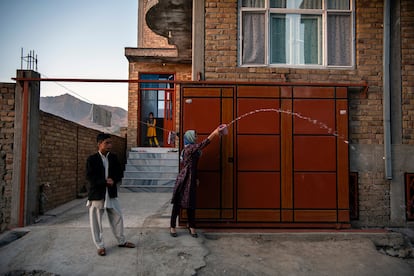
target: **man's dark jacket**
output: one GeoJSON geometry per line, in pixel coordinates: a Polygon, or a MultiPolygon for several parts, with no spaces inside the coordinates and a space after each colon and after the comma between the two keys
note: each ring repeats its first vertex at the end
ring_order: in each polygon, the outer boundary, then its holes
{"type": "MultiPolygon", "coordinates": [[[[89,182],[88,193],[88,200],[101,200],[105,198],[106,188],[107,187],[105,175],[105,169],[102,160],[101,156],[98,152],[88,157],[86,165],[86,177],[89,182]]],[[[122,178],[122,169],[115,154],[109,153],[107,157],[109,164],[108,178],[112,178],[114,185],[108,187],[108,191],[110,198],[117,197],[117,184],[122,178]]]]}

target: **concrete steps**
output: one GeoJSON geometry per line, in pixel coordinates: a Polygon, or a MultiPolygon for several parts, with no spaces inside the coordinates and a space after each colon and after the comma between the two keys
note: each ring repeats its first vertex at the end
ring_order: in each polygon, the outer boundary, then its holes
{"type": "Polygon", "coordinates": [[[179,169],[179,154],[177,149],[173,148],[159,148],[137,147],[136,148],[132,148],[128,155],[127,163],[124,172],[124,176],[122,180],[121,187],[136,192],[172,192],[179,169]]]}

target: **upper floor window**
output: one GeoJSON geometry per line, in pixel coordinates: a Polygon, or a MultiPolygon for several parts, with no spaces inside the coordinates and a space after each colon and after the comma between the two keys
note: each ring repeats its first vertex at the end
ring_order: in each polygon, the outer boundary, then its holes
{"type": "Polygon", "coordinates": [[[352,0],[240,0],[240,60],[241,65],[258,65],[290,67],[314,67],[318,68],[333,67],[348,67],[353,65],[353,17],[352,0]]]}

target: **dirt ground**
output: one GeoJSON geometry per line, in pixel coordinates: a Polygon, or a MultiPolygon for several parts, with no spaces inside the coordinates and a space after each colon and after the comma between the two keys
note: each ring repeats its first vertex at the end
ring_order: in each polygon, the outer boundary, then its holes
{"type": "Polygon", "coordinates": [[[406,228],[398,231],[383,229],[339,231],[331,230],[311,230],[295,231],[291,230],[269,231],[262,229],[198,229],[199,239],[192,238],[185,228],[177,228],[178,237],[174,238],[169,235],[170,195],[161,193],[119,193],[124,211],[127,238],[138,245],[135,249],[120,249],[109,228],[109,225],[104,215],[104,235],[107,247],[107,257],[97,256],[90,232],[88,212],[83,199],[79,199],[51,211],[37,224],[0,235],[0,275],[16,276],[27,275],[35,276],[112,275],[143,275],[147,276],[182,275],[218,276],[223,275],[239,276],[262,275],[304,275],[309,276],[318,275],[355,275],[359,276],[414,275],[414,258],[407,258],[413,256],[414,230],[406,228]],[[25,235],[17,235],[16,231],[25,235]],[[401,231],[407,231],[402,236],[401,231]]]}
{"type": "Polygon", "coordinates": [[[197,275],[203,276],[224,275],[238,275],[242,276],[259,275],[377,275],[414,275],[414,259],[405,259],[389,256],[378,251],[372,241],[363,238],[357,242],[353,240],[306,241],[300,240],[282,240],[269,236],[255,236],[250,238],[229,236],[212,236],[206,235],[204,245],[210,252],[205,258],[206,266],[198,270],[197,275]]]}

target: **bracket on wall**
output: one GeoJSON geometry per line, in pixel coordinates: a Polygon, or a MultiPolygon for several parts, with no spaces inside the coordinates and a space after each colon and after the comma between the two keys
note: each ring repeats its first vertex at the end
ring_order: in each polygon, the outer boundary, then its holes
{"type": "Polygon", "coordinates": [[[359,218],[358,189],[358,172],[350,172],[349,179],[349,199],[350,215],[350,219],[353,220],[358,220],[359,218]]]}
{"type": "Polygon", "coordinates": [[[410,221],[414,221],[414,173],[405,173],[405,178],[406,198],[406,206],[407,220],[410,221]]]}
{"type": "Polygon", "coordinates": [[[369,86],[368,85],[366,81],[364,83],[359,86],[349,86],[348,89],[349,92],[353,92],[360,93],[360,98],[362,98],[367,99],[368,95],[367,96],[369,86]]]}

